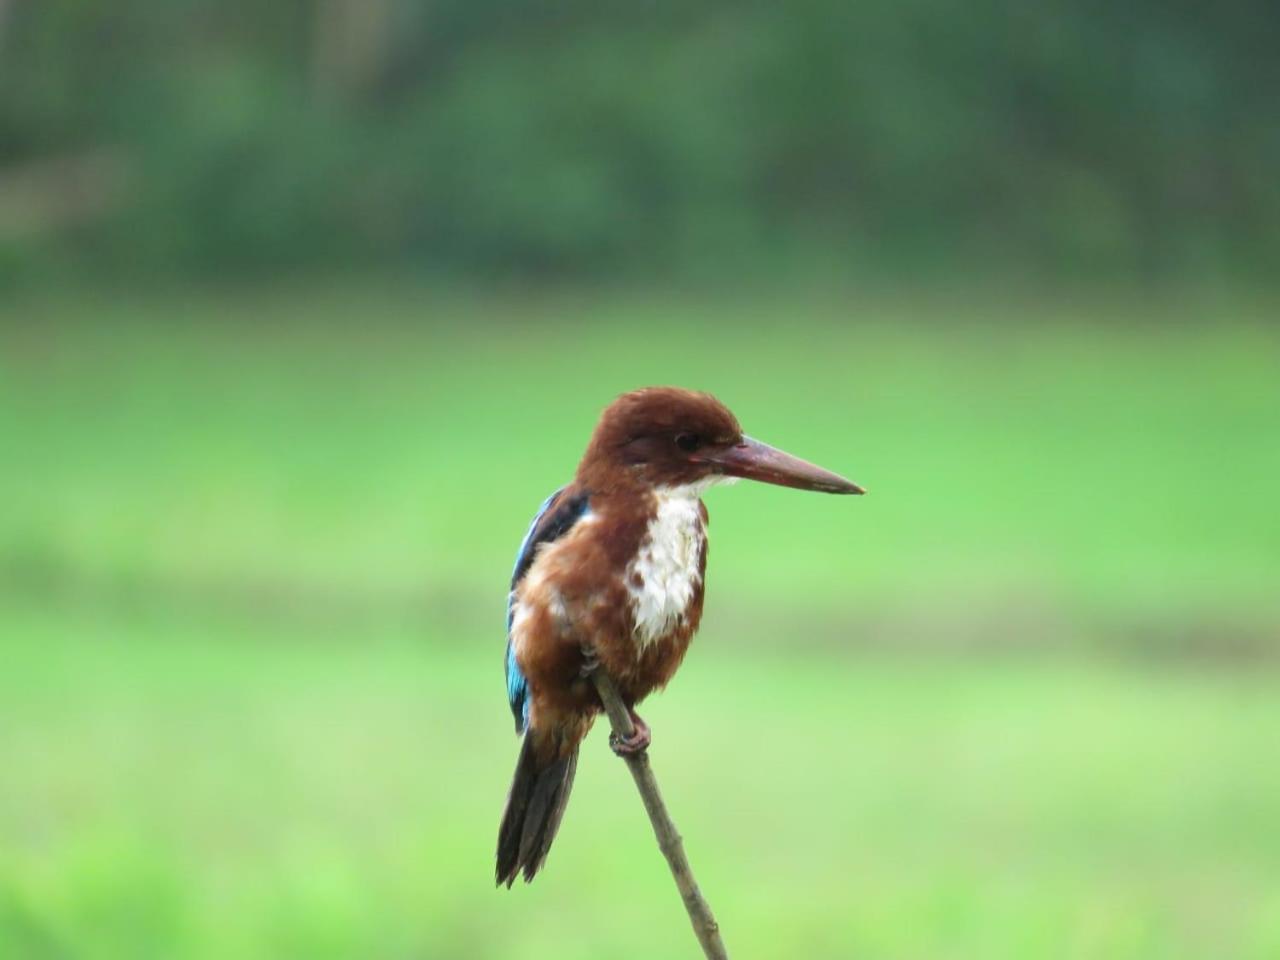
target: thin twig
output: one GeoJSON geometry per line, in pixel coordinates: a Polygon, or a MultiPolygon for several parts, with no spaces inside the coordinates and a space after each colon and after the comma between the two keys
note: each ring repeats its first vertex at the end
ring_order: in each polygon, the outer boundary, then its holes
{"type": "MultiPolygon", "coordinates": [[[[684,851],[681,837],[668,813],[645,751],[625,757],[651,822],[659,846],[668,863],[705,956],[711,960],[727,960],[728,956],[720,935],[718,926],[708,904],[701,894],[684,851]]],[[[591,675],[609,717],[613,731],[621,738],[629,738],[636,732],[628,710],[623,703],[611,678],[598,667],[591,675]]]]}

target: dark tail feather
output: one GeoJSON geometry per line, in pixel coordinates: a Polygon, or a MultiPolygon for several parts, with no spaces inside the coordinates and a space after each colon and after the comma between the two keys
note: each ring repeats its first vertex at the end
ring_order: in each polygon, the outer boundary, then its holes
{"type": "Polygon", "coordinates": [[[542,866],[558,829],[572,787],[577,761],[577,748],[569,755],[540,768],[535,755],[532,730],[526,732],[500,828],[497,851],[496,880],[509,888],[522,869],[526,882],[530,881],[542,866]]]}

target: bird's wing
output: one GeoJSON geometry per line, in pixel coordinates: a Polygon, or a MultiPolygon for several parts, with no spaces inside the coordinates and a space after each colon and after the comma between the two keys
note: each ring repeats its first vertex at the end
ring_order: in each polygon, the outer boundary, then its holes
{"type": "Polygon", "coordinates": [[[516,732],[522,733],[528,721],[528,692],[526,679],[517,663],[511,637],[511,631],[515,610],[515,589],[534,563],[539,547],[557,540],[566,534],[587,511],[590,497],[584,492],[569,492],[569,487],[562,487],[544,501],[534,518],[522,542],[514,565],[507,605],[507,643],[505,659],[505,669],[508,697],[515,720],[516,732]]]}

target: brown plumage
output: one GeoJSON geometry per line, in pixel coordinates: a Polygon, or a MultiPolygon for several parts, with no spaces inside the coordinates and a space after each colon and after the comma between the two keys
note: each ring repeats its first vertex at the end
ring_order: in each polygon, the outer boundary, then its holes
{"type": "Polygon", "coordinates": [[[633,711],[636,704],[669,681],[681,663],[701,619],[707,549],[707,512],[699,497],[710,485],[739,477],[827,492],[860,493],[860,489],[842,478],[743,436],[736,417],[712,395],[673,388],[646,388],[621,396],[603,412],[572,482],[548,500],[534,522],[518,557],[509,601],[507,685],[518,730],[526,735],[499,835],[496,880],[509,886],[521,871],[529,881],[545,861],[570,792],[579,746],[602,707],[588,675],[597,664],[612,677],[637,726],[635,739],[612,744],[619,754],[646,749],[649,729],[633,711]]]}

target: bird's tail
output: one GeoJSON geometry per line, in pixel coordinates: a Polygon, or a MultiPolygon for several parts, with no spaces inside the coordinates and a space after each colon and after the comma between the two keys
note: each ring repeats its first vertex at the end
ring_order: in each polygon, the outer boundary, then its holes
{"type": "Polygon", "coordinates": [[[561,756],[558,751],[548,763],[538,759],[534,731],[530,728],[525,734],[499,832],[496,861],[496,881],[510,887],[521,870],[527,883],[533,878],[544,863],[566,807],[575,775],[578,752],[577,744],[561,756]]]}

